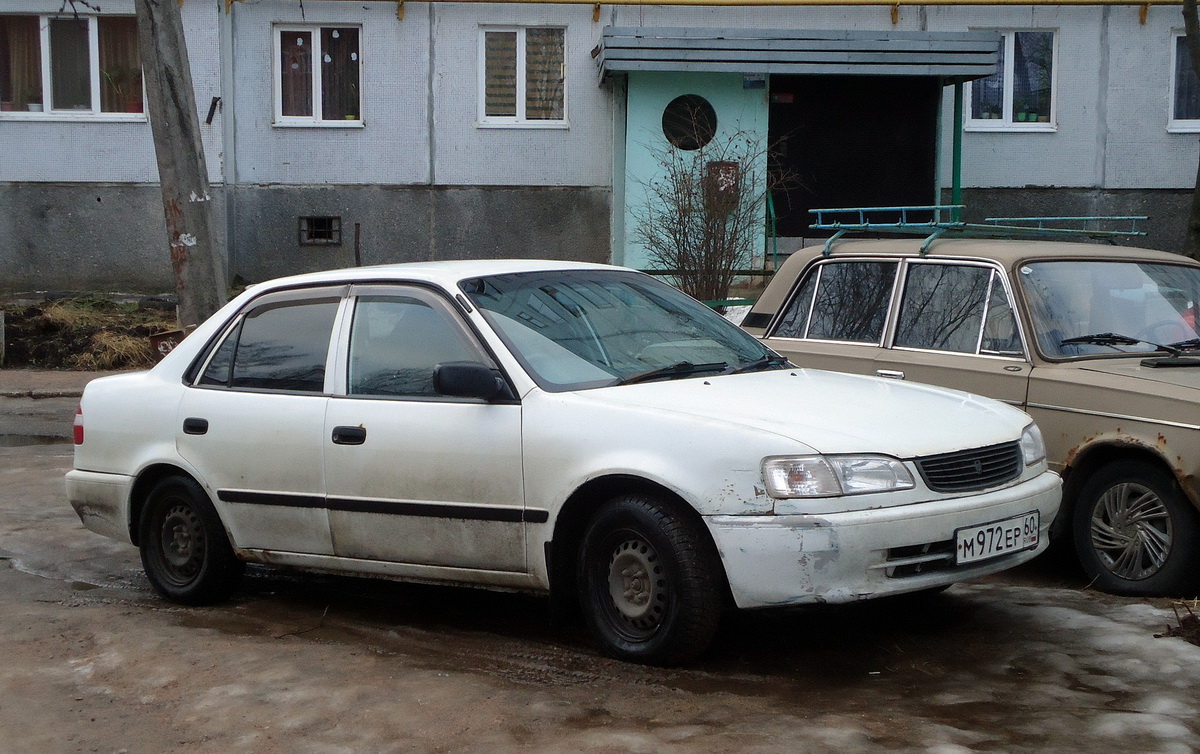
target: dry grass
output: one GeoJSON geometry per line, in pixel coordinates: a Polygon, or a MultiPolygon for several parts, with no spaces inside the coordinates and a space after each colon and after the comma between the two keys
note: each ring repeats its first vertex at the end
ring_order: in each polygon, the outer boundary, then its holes
{"type": "Polygon", "coordinates": [[[149,340],[149,335],[177,329],[177,324],[173,311],[130,303],[119,303],[100,297],[82,297],[47,301],[33,306],[5,307],[6,333],[6,367],[26,367],[83,370],[103,370],[146,367],[156,362],[149,340]]]}
{"type": "Polygon", "coordinates": [[[155,363],[155,355],[148,338],[131,336],[127,334],[103,330],[92,337],[88,350],[75,356],[72,361],[72,368],[78,370],[110,370],[131,367],[148,367],[155,363]]]}

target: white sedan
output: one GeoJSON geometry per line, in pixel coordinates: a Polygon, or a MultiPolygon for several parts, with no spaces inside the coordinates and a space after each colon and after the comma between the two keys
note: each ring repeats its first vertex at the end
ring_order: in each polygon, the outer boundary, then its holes
{"type": "Polygon", "coordinates": [[[545,261],[465,261],[373,267],[296,276],[254,286],[220,310],[149,372],[102,378],[87,386],[76,421],[74,469],[67,474],[68,497],[87,529],[138,545],[150,583],[164,598],[186,604],[209,604],[230,595],[246,562],[429,582],[536,591],[576,600],[602,651],[627,660],[673,665],[697,656],[710,643],[723,609],[842,602],[938,588],[1015,566],[1042,551],[1060,499],[1060,479],[1048,470],[1041,435],[1024,412],[969,393],[795,367],[696,301],[644,274],[609,266],[545,261]]]}

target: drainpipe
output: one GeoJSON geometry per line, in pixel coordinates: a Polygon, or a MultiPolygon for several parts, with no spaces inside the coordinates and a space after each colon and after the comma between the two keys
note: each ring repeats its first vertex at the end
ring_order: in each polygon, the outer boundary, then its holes
{"type": "MultiPolygon", "coordinates": [[[[955,82],[954,90],[953,140],[952,153],[952,190],[951,205],[962,205],[962,152],[964,104],[963,97],[963,82],[955,82]]],[[[953,217],[954,220],[962,220],[958,217],[953,217]]]]}
{"type": "Polygon", "coordinates": [[[226,279],[233,280],[232,274],[236,267],[236,193],[238,182],[237,167],[235,87],[233,44],[234,34],[233,3],[226,3],[218,23],[221,73],[220,78],[222,142],[221,178],[224,188],[225,253],[226,279]]]}

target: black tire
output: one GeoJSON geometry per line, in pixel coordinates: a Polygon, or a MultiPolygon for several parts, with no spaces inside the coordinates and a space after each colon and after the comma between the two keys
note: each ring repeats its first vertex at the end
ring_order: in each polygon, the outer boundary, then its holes
{"type": "Polygon", "coordinates": [[[152,490],[142,511],[139,523],[139,544],[142,563],[152,587],[165,599],[187,605],[205,605],[225,600],[236,587],[245,565],[236,558],[224,529],[206,494],[193,479],[182,477],[170,477],[158,483],[152,490]]]}
{"type": "Polygon", "coordinates": [[[612,499],[598,510],[585,530],[578,565],[579,595],[586,624],[604,653],[617,659],[655,665],[674,665],[695,658],[709,646],[720,622],[723,575],[707,534],[660,500],[643,495],[631,494],[612,499]]]}
{"type": "Polygon", "coordinates": [[[1084,484],[1076,500],[1073,512],[1073,537],[1079,562],[1096,587],[1109,593],[1137,596],[1172,596],[1191,597],[1200,579],[1200,515],[1182,493],[1175,480],[1163,470],[1142,461],[1128,460],[1109,464],[1096,471],[1084,484]]]}

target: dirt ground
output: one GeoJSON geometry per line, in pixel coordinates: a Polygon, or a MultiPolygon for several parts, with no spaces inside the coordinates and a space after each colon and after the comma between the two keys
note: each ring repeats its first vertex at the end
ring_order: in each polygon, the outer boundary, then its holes
{"type": "Polygon", "coordinates": [[[1200,649],[1177,638],[1154,639],[1173,619],[1169,602],[1120,599],[1088,591],[1060,564],[1048,563],[920,601],[899,600],[791,613],[740,614],[728,618],[712,652],[690,668],[665,670],[618,663],[598,656],[576,626],[551,627],[545,600],[535,597],[253,569],[231,603],[206,609],[182,608],[158,600],[147,586],[135,549],[84,531],[64,499],[62,475],[71,465],[71,447],[63,444],[0,448],[0,752],[563,752],[714,752],[896,751],[944,754],[1003,751],[1182,752],[1200,749],[1200,649]]]}

